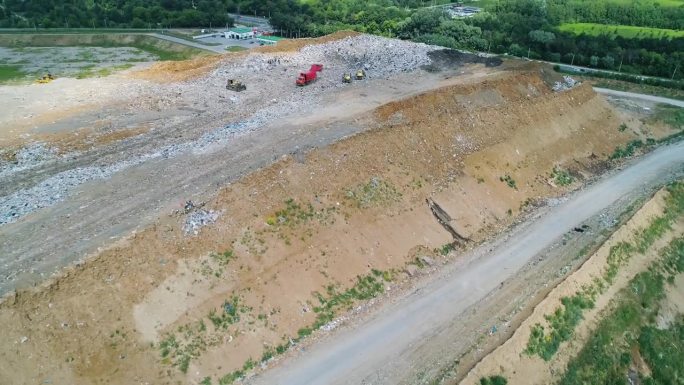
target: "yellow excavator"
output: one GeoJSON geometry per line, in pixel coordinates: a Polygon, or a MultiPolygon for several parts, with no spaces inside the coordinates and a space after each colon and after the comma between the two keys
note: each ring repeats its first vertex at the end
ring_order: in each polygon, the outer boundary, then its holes
{"type": "Polygon", "coordinates": [[[350,73],[344,73],[343,76],[343,80],[342,78],[343,83],[351,83],[352,79],[352,78],[350,73]]]}
{"type": "Polygon", "coordinates": [[[36,81],[36,83],[43,84],[49,83],[55,79],[55,78],[51,73],[47,73],[47,74],[43,76],[36,81]]]}
{"type": "Polygon", "coordinates": [[[358,69],[356,73],[356,79],[358,80],[362,80],[364,79],[366,75],[364,70],[362,69],[358,69]]]}

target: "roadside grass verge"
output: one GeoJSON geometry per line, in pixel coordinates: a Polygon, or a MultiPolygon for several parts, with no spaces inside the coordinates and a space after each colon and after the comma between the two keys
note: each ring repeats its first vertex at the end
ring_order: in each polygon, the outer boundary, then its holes
{"type": "Polygon", "coordinates": [[[680,314],[669,328],[660,329],[654,325],[661,301],[664,297],[666,284],[676,275],[684,272],[684,239],[674,239],[661,254],[661,259],[653,264],[648,270],[637,275],[626,288],[620,291],[611,304],[612,311],[604,317],[581,351],[570,363],[560,382],[563,385],[588,383],[603,384],[619,384],[626,383],[630,368],[639,367],[639,356],[643,359],[650,370],[650,376],[646,373],[634,373],[641,379],[643,384],[673,384],[682,383],[684,372],[684,315],[680,314]]]}
{"type": "Polygon", "coordinates": [[[657,121],[661,121],[668,125],[674,129],[678,129],[680,130],[684,129],[684,108],[673,106],[661,104],[656,107],[656,111],[651,119],[657,121]]]}
{"type": "Polygon", "coordinates": [[[531,327],[531,333],[524,353],[530,356],[536,355],[546,361],[550,360],[555,354],[563,342],[570,340],[573,336],[575,327],[581,322],[585,310],[593,308],[596,297],[605,291],[614,281],[620,268],[626,264],[635,253],[644,253],[671,228],[672,223],[684,212],[684,182],[676,182],[667,187],[670,194],[666,199],[666,208],[664,214],[654,219],[644,228],[636,231],[632,243],[621,242],[611,247],[604,270],[600,277],[595,277],[592,283],[584,286],[572,296],[561,297],[561,306],[554,311],[554,313],[545,315],[546,325],[538,323],[531,327]]]}
{"type": "Polygon", "coordinates": [[[239,46],[228,46],[230,47],[226,47],[226,51],[231,52],[239,52],[247,50],[247,48],[239,46]]]}

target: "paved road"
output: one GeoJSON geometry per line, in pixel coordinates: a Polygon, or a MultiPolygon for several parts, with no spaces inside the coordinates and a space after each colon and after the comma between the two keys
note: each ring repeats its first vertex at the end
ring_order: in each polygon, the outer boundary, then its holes
{"type": "Polygon", "coordinates": [[[214,53],[224,54],[226,51],[224,46],[210,46],[202,44],[179,38],[167,35],[156,33],[149,34],[149,35],[159,39],[165,40],[184,45],[204,50],[210,51],[214,53]]]}
{"type": "Polygon", "coordinates": [[[396,373],[390,373],[387,367],[397,368],[397,361],[408,361],[412,351],[418,346],[429,344],[429,336],[448,325],[470,306],[481,300],[501,283],[513,275],[536,255],[573,228],[600,212],[630,192],[640,188],[651,187],[664,183],[668,177],[682,177],[684,173],[684,142],[660,148],[626,168],[589,187],[553,209],[548,214],[520,229],[516,236],[458,270],[448,279],[428,285],[419,296],[413,295],[403,300],[364,324],[351,330],[341,332],[329,340],[314,346],[305,353],[249,381],[251,385],[267,384],[272,385],[397,384],[396,373]]]}
{"type": "Polygon", "coordinates": [[[609,89],[594,87],[594,90],[599,93],[606,95],[621,97],[624,97],[642,100],[671,105],[679,107],[684,107],[684,101],[661,97],[649,95],[640,94],[629,92],[618,91],[609,89]]]}

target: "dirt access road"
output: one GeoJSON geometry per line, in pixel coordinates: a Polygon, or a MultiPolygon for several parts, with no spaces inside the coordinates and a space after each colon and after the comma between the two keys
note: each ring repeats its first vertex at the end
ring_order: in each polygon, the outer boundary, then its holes
{"type": "Polygon", "coordinates": [[[650,102],[666,104],[670,105],[684,108],[684,101],[650,95],[647,95],[629,92],[619,91],[609,89],[594,87],[594,90],[599,93],[615,97],[626,98],[630,98],[648,101],[650,102]]]}
{"type": "Polygon", "coordinates": [[[657,186],[684,174],[684,141],[658,149],[635,163],[578,193],[540,219],[516,229],[509,240],[488,251],[489,246],[480,248],[469,255],[467,265],[450,273],[449,280],[438,280],[380,311],[375,318],[353,329],[342,331],[332,338],[274,369],[247,382],[252,385],[265,384],[291,385],[300,384],[400,384],[412,362],[419,359],[416,355],[420,348],[437,340],[451,322],[487,295],[539,253],[571,229],[604,209],[632,191],[657,186]]]}

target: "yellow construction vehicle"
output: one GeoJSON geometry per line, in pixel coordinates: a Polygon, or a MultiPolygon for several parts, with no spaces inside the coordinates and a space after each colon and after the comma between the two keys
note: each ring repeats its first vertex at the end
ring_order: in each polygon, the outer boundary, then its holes
{"type": "Polygon", "coordinates": [[[229,79],[226,86],[227,89],[232,91],[239,92],[246,90],[246,85],[245,85],[241,82],[237,80],[231,79],[229,79]]]}
{"type": "Polygon", "coordinates": [[[36,82],[40,84],[44,84],[49,83],[55,79],[52,74],[48,73],[37,80],[36,82]]]}
{"type": "Polygon", "coordinates": [[[350,73],[344,73],[343,76],[343,80],[342,78],[343,83],[351,83],[352,79],[352,78],[350,73]]]}
{"type": "Polygon", "coordinates": [[[364,70],[362,69],[358,69],[356,73],[356,79],[358,80],[362,80],[364,79],[366,75],[364,70]]]}

